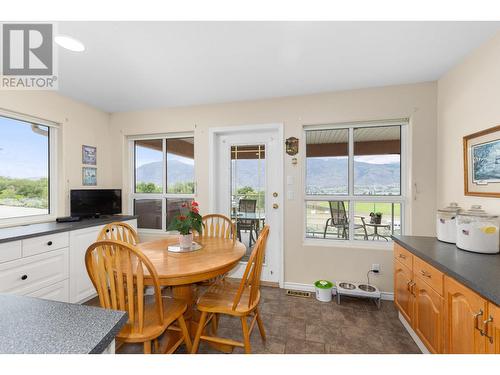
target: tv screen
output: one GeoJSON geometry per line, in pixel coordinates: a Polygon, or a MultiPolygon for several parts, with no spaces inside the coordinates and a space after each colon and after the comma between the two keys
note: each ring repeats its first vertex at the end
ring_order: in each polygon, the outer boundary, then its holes
{"type": "Polygon", "coordinates": [[[70,191],[70,207],[71,216],[88,217],[103,215],[107,215],[120,214],[122,211],[121,189],[79,189],[70,191]]]}

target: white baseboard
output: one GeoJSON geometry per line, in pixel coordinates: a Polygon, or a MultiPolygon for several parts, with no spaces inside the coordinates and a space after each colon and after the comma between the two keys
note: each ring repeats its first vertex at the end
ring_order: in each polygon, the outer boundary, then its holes
{"type": "MultiPolygon", "coordinates": [[[[315,288],[313,285],[309,284],[305,284],[289,282],[285,282],[284,285],[284,289],[298,290],[301,291],[315,292],[315,288]]],[[[394,294],[391,292],[381,292],[381,298],[382,300],[386,300],[393,301],[394,299],[394,294]]],[[[334,290],[335,292],[335,287],[334,290]]]]}
{"type": "Polygon", "coordinates": [[[405,319],[399,311],[398,313],[399,319],[418,347],[421,351],[422,353],[426,354],[430,354],[429,350],[426,348],[424,344],[415,332],[410,325],[405,319]]]}

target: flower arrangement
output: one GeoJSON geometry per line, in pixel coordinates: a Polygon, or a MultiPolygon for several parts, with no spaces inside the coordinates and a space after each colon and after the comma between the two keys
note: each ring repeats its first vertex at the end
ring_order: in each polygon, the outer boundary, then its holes
{"type": "Polygon", "coordinates": [[[193,235],[192,231],[194,230],[201,234],[203,227],[202,221],[202,217],[199,213],[199,205],[196,201],[192,201],[190,205],[187,203],[183,203],[181,206],[180,214],[176,215],[167,229],[172,230],[178,231],[180,235],[179,240],[180,246],[184,248],[190,247],[192,244],[193,235]]]}

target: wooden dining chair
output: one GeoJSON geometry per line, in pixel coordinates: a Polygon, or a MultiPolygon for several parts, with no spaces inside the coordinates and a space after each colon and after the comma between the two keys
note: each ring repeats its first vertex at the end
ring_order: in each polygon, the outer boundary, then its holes
{"type": "Polygon", "coordinates": [[[200,237],[203,238],[212,238],[216,237],[219,238],[231,239],[236,240],[236,232],[235,225],[230,218],[220,214],[210,214],[203,216],[202,220],[203,226],[203,231],[200,237]]]}
{"type": "Polygon", "coordinates": [[[102,240],[92,244],[86,251],[85,262],[88,274],[98,294],[101,308],[126,311],[128,315],[128,320],[125,326],[117,335],[117,339],[125,343],[143,343],[145,355],[152,352],[151,345],[153,340],[155,344],[155,350],[159,352],[158,338],[169,328],[182,332],[181,337],[167,353],[172,353],[184,342],[188,350],[191,351],[191,341],[183,315],[187,308],[186,303],[177,299],[162,297],[160,287],[158,274],[150,260],[139,250],[133,245],[121,241],[111,240],[102,240]],[[145,275],[151,280],[154,290],[154,295],[144,295],[145,275]],[[178,326],[172,326],[177,320],[178,326]]]}
{"type": "Polygon", "coordinates": [[[259,236],[250,256],[242,278],[239,283],[217,283],[210,287],[198,300],[197,307],[201,314],[199,323],[192,348],[192,353],[196,353],[201,340],[233,346],[243,347],[246,353],[251,353],[250,336],[255,325],[257,323],[262,339],[266,339],[264,327],[258,308],[260,300],[260,280],[265,251],[266,244],[269,232],[269,225],[265,225],[259,236]],[[219,314],[223,314],[232,316],[239,317],[241,321],[243,338],[243,342],[239,342],[234,340],[215,336],[217,331],[219,314]],[[214,336],[203,334],[206,328],[211,321],[214,336]],[[249,326],[247,320],[248,316],[253,317],[249,326]]]}
{"type": "Polygon", "coordinates": [[[104,226],[101,230],[98,236],[98,240],[114,240],[121,241],[135,245],[139,242],[137,233],[134,227],[124,222],[114,222],[104,226]]]}
{"type": "MultiPolygon", "coordinates": [[[[206,238],[220,238],[236,240],[236,227],[229,217],[219,214],[209,214],[202,217],[203,229],[202,235],[198,234],[199,238],[203,239],[206,238]]],[[[219,280],[223,280],[226,275],[220,275],[220,276],[201,282],[200,285],[204,286],[208,286],[213,284],[219,280]]]]}

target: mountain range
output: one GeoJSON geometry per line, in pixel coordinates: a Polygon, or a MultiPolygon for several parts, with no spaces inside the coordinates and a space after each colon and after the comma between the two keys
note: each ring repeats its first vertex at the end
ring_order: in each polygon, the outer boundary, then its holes
{"type": "MultiPolygon", "coordinates": [[[[319,190],[330,189],[342,186],[346,186],[348,180],[347,159],[325,158],[309,158],[307,161],[307,173],[308,189],[319,190]]],[[[377,164],[362,162],[354,162],[354,168],[355,172],[354,175],[356,186],[395,186],[400,184],[400,163],[381,164],[377,164]]],[[[175,160],[170,160],[168,166],[167,176],[169,184],[194,180],[194,166],[175,160]]],[[[138,167],[136,173],[137,181],[153,182],[160,186],[162,182],[162,162],[152,162],[138,167]]],[[[238,163],[238,186],[249,186],[255,189],[259,188],[255,172],[256,168],[255,163],[238,163]]]]}

